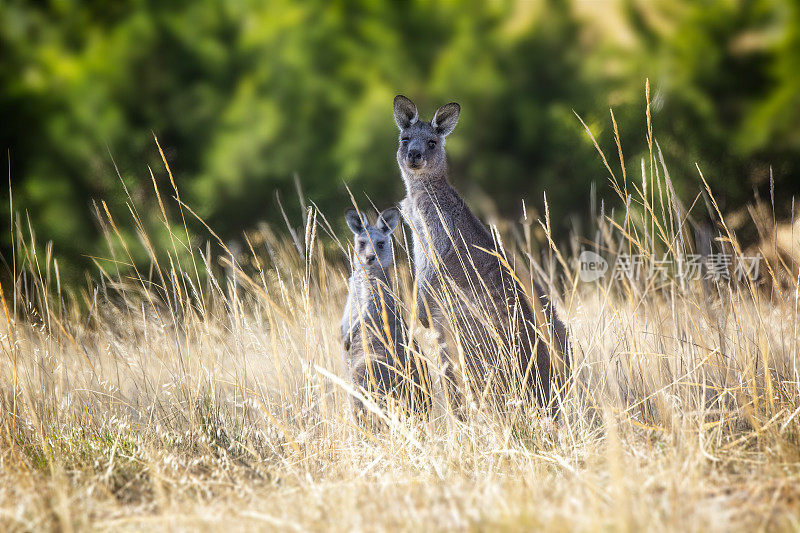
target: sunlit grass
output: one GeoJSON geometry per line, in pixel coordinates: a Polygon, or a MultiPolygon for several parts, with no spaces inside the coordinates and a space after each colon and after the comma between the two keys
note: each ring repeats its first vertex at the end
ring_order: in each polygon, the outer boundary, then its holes
{"type": "MultiPolygon", "coordinates": [[[[19,530],[86,528],[372,529],[454,529],[487,528],[731,530],[799,528],[800,496],[800,380],[798,376],[798,290],[796,266],[765,264],[757,282],[663,279],[578,281],[575,257],[548,249],[549,219],[541,221],[547,241],[532,244],[530,227],[504,237],[505,247],[524,286],[534,278],[547,287],[571,332],[572,354],[569,380],[558,396],[559,416],[523,403],[510,414],[476,403],[462,421],[451,415],[442,396],[435,335],[414,325],[415,309],[406,304],[406,317],[436,378],[433,414],[427,422],[382,412],[388,423],[375,431],[354,421],[350,396],[354,392],[343,369],[338,325],[347,290],[342,250],[321,240],[332,231],[329,221],[312,207],[295,236],[269,228],[248,235],[238,249],[217,241],[209,229],[210,246],[201,245],[183,224],[194,217],[190,208],[155,191],[173,247],[157,251],[132,212],[139,243],[121,240],[122,215],[98,209],[115,261],[97,260],[102,276],[81,295],[69,296],[60,286],[53,254],[36,255],[33,232],[18,222],[14,245],[23,268],[4,291],[1,440],[0,522],[19,530]],[[133,245],[150,255],[150,262],[133,267],[133,245]],[[544,243],[542,255],[528,253],[544,243]]],[[[593,249],[612,259],[618,252],[675,257],[709,246],[738,253],[738,243],[720,219],[714,242],[699,242],[687,216],[693,208],[677,203],[655,141],[637,180],[608,168],[619,197],[616,215],[599,216],[595,234],[575,246],[593,249]]],[[[402,252],[394,272],[399,300],[412,303],[412,273],[402,252]]],[[[713,196],[698,173],[698,182],[715,216],[713,196]]],[[[396,246],[407,249],[408,235],[397,233],[396,246]]]]}

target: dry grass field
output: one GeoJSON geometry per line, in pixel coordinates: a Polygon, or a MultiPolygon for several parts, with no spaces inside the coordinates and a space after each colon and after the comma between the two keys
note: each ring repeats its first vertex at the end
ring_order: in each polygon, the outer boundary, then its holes
{"type": "MultiPolygon", "coordinates": [[[[121,244],[122,215],[99,210],[112,249],[96,281],[72,294],[61,288],[55,258],[18,219],[13,234],[18,263],[25,266],[3,290],[0,441],[0,525],[7,530],[430,530],[668,530],[672,531],[793,530],[800,528],[800,402],[797,265],[789,259],[770,261],[766,249],[757,282],[681,280],[671,271],[664,278],[579,281],[576,249],[589,246],[612,260],[622,250],[645,257],[678,257],[707,247],[739,253],[737,241],[721,220],[706,244],[699,242],[683,207],[674,200],[667,172],[657,156],[642,164],[642,177],[612,175],[623,210],[599,215],[594,243],[575,241],[572,251],[547,249],[547,218],[501,229],[522,278],[534,275],[549,289],[570,329],[573,351],[569,383],[558,398],[559,416],[526,405],[504,417],[475,405],[461,422],[449,414],[440,395],[428,423],[384,413],[386,424],[373,432],[354,423],[350,400],[351,390],[342,367],[338,325],[346,293],[347,270],[342,249],[327,244],[328,221],[312,207],[298,235],[267,228],[249,236],[234,262],[226,251],[215,257],[181,223],[192,211],[160,193],[173,247],[156,252],[135,218],[128,226],[140,231],[138,243],[121,244]],[[151,256],[133,269],[134,245],[151,256]],[[542,254],[527,253],[537,243],[545,245],[542,254]]],[[[411,273],[403,252],[395,269],[402,301],[410,301],[411,273]]],[[[414,329],[425,356],[437,361],[437,344],[430,331],[414,329]]],[[[709,190],[703,198],[713,216],[719,215],[709,190]]]]}

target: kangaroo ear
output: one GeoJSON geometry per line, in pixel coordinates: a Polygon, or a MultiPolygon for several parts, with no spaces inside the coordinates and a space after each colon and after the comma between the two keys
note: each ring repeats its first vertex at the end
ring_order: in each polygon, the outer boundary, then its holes
{"type": "Polygon", "coordinates": [[[383,232],[385,234],[391,234],[396,228],[400,219],[400,212],[396,207],[392,207],[381,212],[376,223],[376,228],[383,232]]]}
{"type": "Polygon", "coordinates": [[[402,95],[397,95],[394,99],[393,110],[394,108],[394,117],[397,124],[401,131],[407,128],[416,122],[419,118],[417,109],[414,103],[406,97],[402,95]]]}
{"type": "Polygon", "coordinates": [[[366,215],[362,213],[361,215],[354,209],[350,209],[345,212],[345,219],[349,228],[350,228],[353,234],[357,235],[363,232],[367,223],[366,215]]]}
{"type": "Polygon", "coordinates": [[[457,103],[449,103],[442,106],[437,110],[431,123],[432,126],[438,135],[445,136],[449,135],[454,129],[458,121],[460,113],[460,105],[457,103]]]}

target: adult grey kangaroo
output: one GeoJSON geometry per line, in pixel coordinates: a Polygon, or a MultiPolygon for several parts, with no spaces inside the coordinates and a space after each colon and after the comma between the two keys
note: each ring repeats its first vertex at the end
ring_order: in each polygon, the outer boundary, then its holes
{"type": "MultiPolygon", "coordinates": [[[[349,209],[344,216],[353,234],[354,250],[348,296],[341,323],[341,333],[345,362],[353,381],[381,405],[385,405],[385,400],[392,397],[405,412],[428,413],[430,401],[426,367],[407,347],[405,329],[396,297],[393,292],[390,271],[394,263],[391,235],[399,222],[400,214],[396,207],[382,211],[373,227],[365,215],[349,209]]],[[[356,416],[363,421],[368,417],[362,402],[355,399],[356,416]]]]}
{"type": "Polygon", "coordinates": [[[445,391],[456,414],[463,416],[464,399],[461,393],[462,387],[477,401],[491,400],[502,409],[512,400],[532,401],[535,395],[543,406],[551,401],[550,378],[565,379],[568,365],[566,329],[541,288],[533,283],[539,303],[529,300],[514,275],[499,243],[472,212],[448,180],[444,139],[455,129],[460,113],[459,103],[449,103],[439,108],[430,122],[420,120],[416,106],[406,97],[399,95],[394,99],[394,118],[400,130],[397,160],[407,193],[400,207],[413,235],[413,257],[417,286],[417,309],[419,318],[424,327],[434,326],[444,341],[442,353],[445,376],[445,391]],[[543,333],[541,338],[536,332],[537,325],[543,333]]]}

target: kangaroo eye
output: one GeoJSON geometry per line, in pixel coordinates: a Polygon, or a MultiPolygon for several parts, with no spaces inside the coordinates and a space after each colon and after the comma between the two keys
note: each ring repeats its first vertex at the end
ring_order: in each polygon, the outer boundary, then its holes
{"type": "Polygon", "coordinates": [[[404,137],[400,139],[403,144],[408,144],[408,143],[410,139],[407,137],[404,137]]]}
{"type": "Polygon", "coordinates": [[[428,142],[428,147],[431,149],[435,148],[436,144],[436,141],[431,140],[429,141],[428,142]]]}

